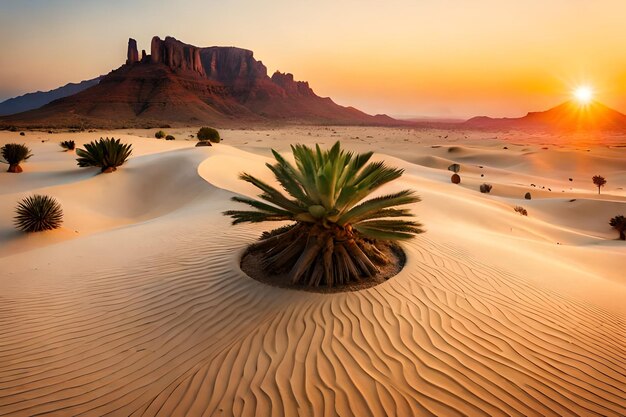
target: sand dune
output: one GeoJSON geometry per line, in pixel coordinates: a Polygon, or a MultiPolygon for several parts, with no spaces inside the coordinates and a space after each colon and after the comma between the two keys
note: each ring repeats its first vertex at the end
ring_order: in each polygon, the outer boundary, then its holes
{"type": "MultiPolygon", "coordinates": [[[[21,175],[0,174],[0,366],[0,415],[89,415],[360,416],[407,415],[625,416],[626,376],[626,282],[622,273],[626,245],[608,228],[606,216],[626,212],[626,196],[617,189],[626,185],[607,175],[615,183],[599,198],[592,185],[556,193],[534,189],[531,202],[521,197],[530,177],[541,179],[546,186],[569,185],[555,173],[534,172],[536,164],[514,164],[510,157],[498,159],[503,144],[479,137],[462,143],[460,153],[430,146],[441,141],[436,133],[362,128],[329,130],[311,127],[265,132],[225,131],[226,143],[209,148],[193,148],[193,142],[149,140],[150,131],[122,135],[136,147],[135,156],[115,174],[95,175],[95,171],[78,169],[72,156],[58,152],[54,144],[26,136],[35,154],[21,175]],[[319,294],[274,288],[250,279],[239,268],[239,255],[267,226],[232,226],[220,212],[233,207],[232,194],[256,194],[235,176],[242,170],[270,178],[265,169],[270,145],[283,150],[297,138],[309,140],[308,133],[327,144],[339,138],[351,149],[376,149],[377,157],[406,169],[405,177],[380,192],[409,187],[417,189],[423,200],[413,208],[428,231],[404,245],[408,264],[396,277],[377,287],[353,293],[319,294]],[[55,195],[63,205],[67,218],[61,231],[37,236],[23,236],[12,231],[11,216],[16,200],[32,191],[55,195]],[[462,186],[450,185],[446,162],[471,157],[471,163],[485,167],[464,170],[462,186]],[[491,195],[477,192],[483,170],[494,187],[491,195]],[[528,218],[512,212],[513,205],[528,207],[528,218]]],[[[574,168],[582,175],[603,168],[604,159],[624,158],[624,148],[596,150],[605,156],[574,168]]],[[[561,150],[546,150],[546,162],[561,150]]],[[[626,171],[615,161],[611,173],[626,171]]],[[[12,139],[2,132],[0,144],[12,139]]]]}

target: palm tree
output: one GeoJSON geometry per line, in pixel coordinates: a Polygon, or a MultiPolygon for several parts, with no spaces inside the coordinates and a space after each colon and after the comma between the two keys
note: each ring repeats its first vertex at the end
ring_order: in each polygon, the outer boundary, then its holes
{"type": "Polygon", "coordinates": [[[619,232],[619,236],[620,240],[626,240],[626,217],[622,215],[618,215],[610,219],[609,224],[615,229],[619,232]]]}
{"type": "Polygon", "coordinates": [[[272,149],[277,164],[267,166],[288,195],[245,172],[239,177],[263,191],[259,196],[263,201],[242,197],[232,197],[233,201],[244,203],[256,209],[247,211],[231,210],[224,213],[234,219],[233,224],[248,222],[289,221],[294,223],[263,234],[260,241],[249,248],[262,254],[262,268],[271,273],[288,272],[293,284],[302,283],[313,287],[324,283],[330,287],[374,276],[380,271],[378,267],[391,262],[384,252],[391,241],[408,239],[423,231],[417,222],[401,219],[411,216],[410,210],[395,207],[421,201],[412,190],[405,190],[361,201],[381,186],[401,176],[404,170],[388,167],[382,162],[368,162],[373,153],[355,154],[342,150],[338,141],[331,149],[322,151],[318,145],[313,149],[303,145],[291,146],[295,161],[295,167],[272,149]]]}
{"type": "Polygon", "coordinates": [[[600,194],[600,190],[607,182],[605,178],[599,175],[597,175],[592,177],[593,182],[598,188],[598,194],[600,194]]]}

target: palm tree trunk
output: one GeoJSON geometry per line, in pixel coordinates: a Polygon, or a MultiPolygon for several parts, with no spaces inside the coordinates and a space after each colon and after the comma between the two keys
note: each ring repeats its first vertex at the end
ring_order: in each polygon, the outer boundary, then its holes
{"type": "Polygon", "coordinates": [[[619,230],[620,236],[620,240],[626,240],[626,235],[625,230],[619,230]]]}

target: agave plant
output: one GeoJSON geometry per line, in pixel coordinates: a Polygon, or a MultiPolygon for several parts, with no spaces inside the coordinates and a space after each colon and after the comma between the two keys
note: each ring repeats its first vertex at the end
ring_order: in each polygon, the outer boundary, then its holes
{"type": "Polygon", "coordinates": [[[2,161],[1,162],[9,164],[8,172],[15,173],[20,173],[23,171],[20,165],[20,163],[29,159],[32,155],[30,150],[27,146],[23,144],[9,143],[0,148],[0,153],[2,157],[2,161]]]}
{"type": "Polygon", "coordinates": [[[85,149],[76,149],[78,166],[83,167],[100,167],[102,172],[107,173],[115,171],[117,167],[122,165],[132,153],[132,145],[120,143],[120,139],[108,138],[105,139],[101,138],[97,141],[84,145],[85,149]]]}
{"type": "Polygon", "coordinates": [[[390,241],[408,239],[421,232],[420,223],[404,219],[411,216],[409,209],[395,207],[421,201],[412,190],[405,190],[361,201],[376,189],[402,175],[403,170],[388,167],[382,162],[368,162],[373,153],[355,154],[342,150],[338,141],[331,149],[322,151],[318,145],[315,149],[302,145],[291,146],[295,161],[295,167],[272,149],[277,164],[266,164],[287,194],[244,172],[240,177],[263,191],[259,196],[263,201],[238,196],[231,199],[249,205],[256,210],[230,210],[223,214],[233,217],[233,224],[248,222],[289,221],[293,223],[263,235],[250,249],[262,253],[262,268],[269,272],[288,272],[293,284],[299,283],[314,286],[324,283],[330,287],[374,276],[379,272],[379,267],[390,262],[384,251],[390,241]]]}
{"type": "Polygon", "coordinates": [[[61,206],[54,198],[43,195],[33,195],[26,198],[19,202],[16,209],[15,226],[20,230],[27,232],[35,232],[59,228],[63,220],[63,214],[61,206]]]}
{"type": "Polygon", "coordinates": [[[64,141],[60,142],[60,146],[65,150],[67,151],[71,151],[75,150],[75,141],[73,140],[67,140],[69,141],[64,141]]]}

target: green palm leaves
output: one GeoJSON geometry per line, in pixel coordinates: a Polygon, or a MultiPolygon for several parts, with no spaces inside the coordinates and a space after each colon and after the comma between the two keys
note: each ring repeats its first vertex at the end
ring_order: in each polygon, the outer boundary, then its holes
{"type": "Polygon", "coordinates": [[[100,167],[102,172],[110,172],[115,171],[117,167],[123,164],[132,153],[132,145],[120,143],[120,139],[108,138],[105,139],[101,138],[97,141],[93,141],[84,145],[84,150],[80,148],[76,150],[77,160],[79,167],[100,167]]]}
{"type": "Polygon", "coordinates": [[[265,270],[280,271],[290,267],[292,282],[316,286],[323,282],[330,286],[374,276],[378,271],[377,265],[384,264],[390,260],[376,245],[381,241],[408,239],[423,231],[419,222],[406,219],[412,215],[408,209],[398,207],[421,201],[412,190],[405,190],[364,200],[369,195],[382,186],[400,177],[404,170],[388,167],[382,162],[370,162],[372,152],[357,154],[342,150],[339,141],[328,150],[313,149],[303,145],[292,146],[295,166],[273,150],[276,163],[267,165],[284,191],[282,191],[248,174],[242,174],[240,178],[261,189],[260,200],[236,196],[233,200],[250,206],[254,210],[230,210],[223,214],[233,217],[233,223],[276,221],[291,221],[296,223],[266,234],[253,248],[263,252],[265,270]]]}
{"type": "Polygon", "coordinates": [[[259,197],[268,203],[242,197],[233,197],[234,201],[245,203],[256,209],[252,211],[232,210],[225,213],[233,218],[233,223],[273,221],[286,220],[311,223],[334,224],[343,227],[349,225],[368,237],[394,240],[409,238],[421,231],[419,223],[406,220],[381,220],[386,218],[411,217],[410,211],[392,208],[420,201],[413,191],[407,190],[374,198],[358,204],[362,200],[381,186],[400,177],[404,170],[388,167],[382,162],[369,162],[373,152],[356,154],[342,150],[338,141],[330,150],[321,150],[319,146],[314,149],[301,145],[291,146],[295,161],[295,166],[282,157],[277,151],[272,151],[277,163],[267,165],[288,195],[283,194],[279,190],[248,174],[242,174],[240,178],[254,185],[264,192],[259,197]]]}

